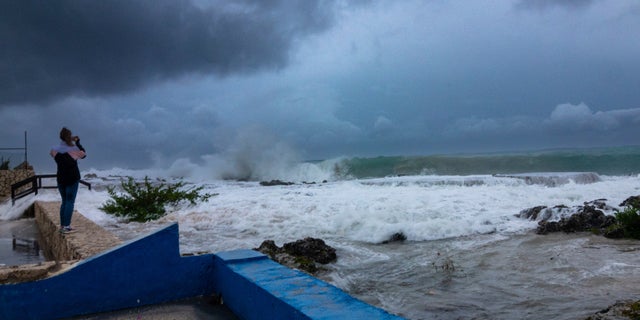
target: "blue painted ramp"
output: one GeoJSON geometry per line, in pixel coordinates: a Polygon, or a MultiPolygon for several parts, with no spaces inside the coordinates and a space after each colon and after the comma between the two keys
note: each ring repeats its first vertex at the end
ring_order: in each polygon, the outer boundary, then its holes
{"type": "Polygon", "coordinates": [[[179,251],[179,232],[177,224],[173,224],[147,236],[133,240],[81,262],[65,272],[50,278],[26,283],[0,285],[0,319],[54,319],[108,311],[151,304],[161,303],[189,297],[213,294],[212,272],[213,264],[213,254],[187,257],[181,257],[179,251]]]}
{"type": "Polygon", "coordinates": [[[237,250],[216,254],[215,261],[216,270],[215,275],[216,290],[221,294],[225,304],[237,315],[244,319],[348,319],[352,320],[391,319],[402,319],[383,310],[365,303],[354,298],[338,288],[302,272],[285,267],[273,261],[266,256],[258,252],[250,250],[237,250]]]}

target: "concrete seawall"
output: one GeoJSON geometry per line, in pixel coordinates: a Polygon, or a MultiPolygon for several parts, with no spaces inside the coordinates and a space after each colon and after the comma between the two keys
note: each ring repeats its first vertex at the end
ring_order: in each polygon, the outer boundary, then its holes
{"type": "Polygon", "coordinates": [[[62,261],[85,259],[119,245],[122,241],[117,237],[83,216],[75,210],[72,219],[72,226],[78,231],[73,233],[63,235],[59,233],[60,223],[59,214],[60,202],[43,202],[37,201],[34,205],[35,217],[38,227],[42,236],[45,241],[45,256],[50,257],[51,260],[62,261]]]}

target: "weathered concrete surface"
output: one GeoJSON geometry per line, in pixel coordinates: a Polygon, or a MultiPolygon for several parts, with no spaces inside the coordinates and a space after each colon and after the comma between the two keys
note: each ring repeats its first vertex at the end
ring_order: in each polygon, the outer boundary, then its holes
{"type": "Polygon", "coordinates": [[[103,313],[78,316],[68,320],[123,320],[142,319],[165,320],[195,320],[200,319],[205,320],[241,320],[235,315],[224,305],[213,302],[210,297],[201,297],[189,298],[161,304],[149,305],[103,313]]]}
{"type": "Polygon", "coordinates": [[[60,202],[46,202],[36,201],[34,205],[35,207],[35,218],[43,238],[46,242],[44,246],[47,250],[46,254],[49,255],[52,260],[61,261],[85,259],[112,248],[118,245],[122,242],[119,238],[88,219],[78,212],[74,210],[71,226],[77,230],[71,234],[59,234],[60,224],[59,214],[60,202]]]}
{"type": "Polygon", "coordinates": [[[36,264],[30,264],[15,266],[4,267],[0,268],[0,284],[15,283],[39,280],[56,274],[68,268],[78,261],[67,261],[61,262],[51,261],[47,261],[36,264]]]}
{"type": "Polygon", "coordinates": [[[63,271],[78,261],[88,258],[115,247],[123,243],[120,239],[85,217],[78,212],[74,211],[71,225],[78,231],[64,235],[59,233],[59,202],[49,202],[35,201],[34,206],[34,215],[43,240],[42,249],[48,261],[40,263],[16,266],[0,267],[0,284],[25,282],[47,278],[63,271]]]}

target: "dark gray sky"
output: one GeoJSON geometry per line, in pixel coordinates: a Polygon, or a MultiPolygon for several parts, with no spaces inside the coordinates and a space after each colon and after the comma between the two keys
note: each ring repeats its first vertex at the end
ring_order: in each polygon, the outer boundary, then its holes
{"type": "Polygon", "coordinates": [[[300,159],[323,159],[341,156],[364,156],[503,151],[566,147],[637,145],[640,132],[640,3],[634,0],[602,1],[505,0],[501,1],[329,1],[122,0],[116,1],[0,1],[0,147],[22,146],[24,130],[29,132],[29,159],[40,173],[54,169],[46,151],[58,141],[57,134],[63,125],[80,135],[90,154],[84,166],[104,169],[116,166],[124,168],[162,167],[207,161],[215,157],[263,159],[273,154],[295,154],[300,159]]]}

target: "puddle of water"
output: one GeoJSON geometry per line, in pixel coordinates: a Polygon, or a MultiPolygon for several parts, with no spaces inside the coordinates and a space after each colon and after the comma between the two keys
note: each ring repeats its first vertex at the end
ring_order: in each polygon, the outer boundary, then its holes
{"type": "Polygon", "coordinates": [[[34,218],[26,218],[17,220],[5,221],[0,222],[0,266],[9,266],[38,263],[46,260],[41,249],[41,240],[39,232],[34,218]]]}

